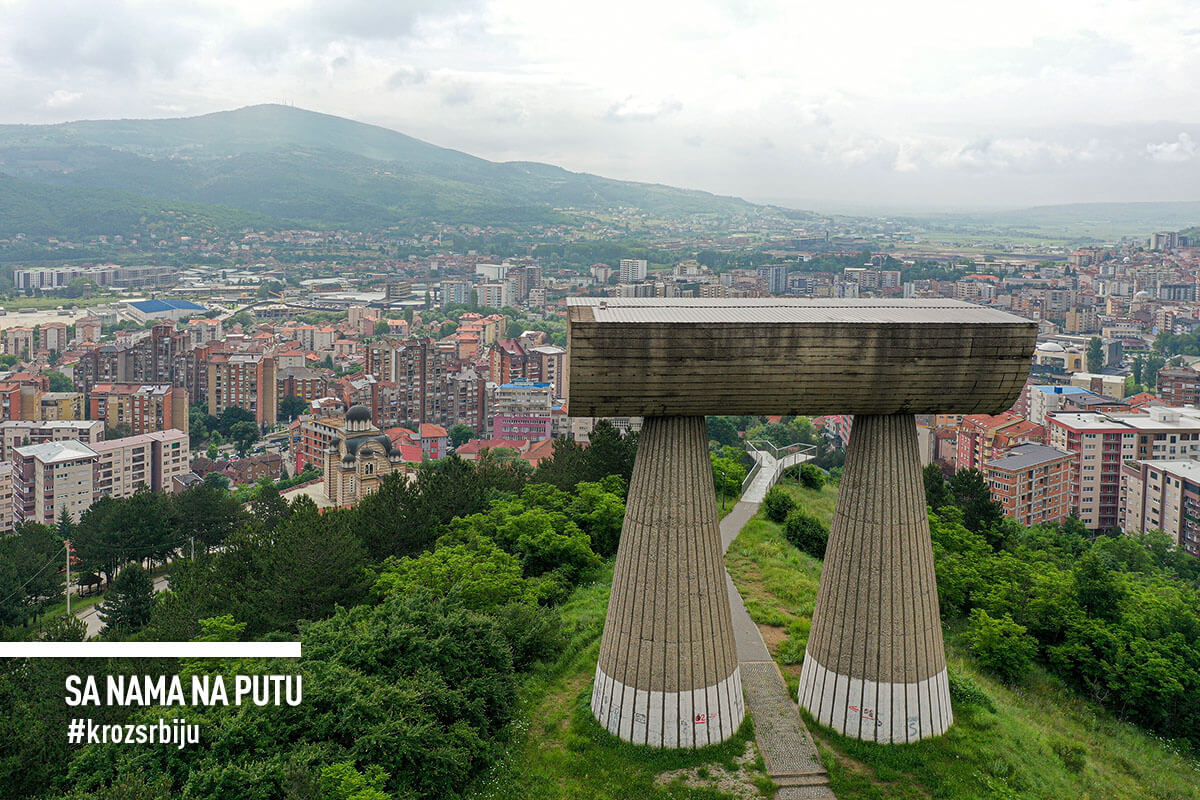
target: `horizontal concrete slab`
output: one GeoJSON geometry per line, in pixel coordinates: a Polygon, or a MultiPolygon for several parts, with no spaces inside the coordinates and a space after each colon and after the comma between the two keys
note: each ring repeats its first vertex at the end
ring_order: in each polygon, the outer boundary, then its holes
{"type": "Polygon", "coordinates": [[[996,413],[1013,405],[1028,374],[1037,334],[1036,323],[1007,313],[956,301],[933,301],[744,299],[735,300],[569,298],[568,405],[573,416],[629,416],[737,414],[791,414],[996,413]]]}

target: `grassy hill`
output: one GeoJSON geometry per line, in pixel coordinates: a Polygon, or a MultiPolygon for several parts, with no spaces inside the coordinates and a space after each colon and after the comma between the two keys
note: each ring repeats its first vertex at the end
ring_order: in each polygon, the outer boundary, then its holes
{"type": "MultiPolygon", "coordinates": [[[[961,630],[946,628],[947,661],[952,678],[955,724],[946,735],[911,745],[881,745],[849,739],[806,718],[840,800],[1044,800],[1049,797],[1084,800],[1200,799],[1200,765],[1167,742],[1096,707],[1041,670],[1016,687],[1002,684],[980,670],[962,642],[961,630]]],[[[736,800],[773,797],[772,786],[754,755],[738,756],[753,735],[748,724],[731,743],[695,752],[665,752],[627,745],[601,730],[587,707],[611,580],[611,563],[600,582],[577,590],[562,610],[569,644],[557,662],[545,666],[523,689],[521,718],[498,766],[467,795],[473,800],[493,800],[514,795],[542,800],[644,798],[696,798],[736,800]]],[[[786,542],[780,526],[759,515],[749,522],[727,552],[726,565],[795,695],[822,564],[786,542]]],[[[829,523],[836,498],[835,485],[815,491],[791,485],[785,487],[802,507],[829,523]]]]}
{"type": "Polygon", "coordinates": [[[617,181],[532,162],[496,163],[438,146],[384,128],[286,106],[264,105],[188,118],[149,120],[84,121],[51,125],[0,125],[0,173],[39,183],[114,189],[160,200],[218,204],[311,225],[369,229],[414,219],[500,224],[560,221],[554,208],[573,207],[593,211],[628,205],[659,215],[754,213],[757,207],[739,199],[657,185],[617,181]]]}
{"type": "MultiPolygon", "coordinates": [[[[1006,686],[979,670],[964,645],[960,630],[946,626],[947,662],[951,673],[955,723],[946,735],[911,745],[881,745],[845,738],[805,717],[828,768],[833,789],[840,800],[892,800],[896,798],[1010,799],[1061,798],[1200,798],[1200,766],[1169,743],[1090,704],[1046,672],[1037,671],[1020,686],[1006,686]]],[[[795,695],[822,564],[786,542],[780,526],[759,515],[744,528],[727,553],[727,567],[795,695]]],[[[818,491],[787,486],[799,505],[829,523],[837,490],[830,485],[818,491]]]]}

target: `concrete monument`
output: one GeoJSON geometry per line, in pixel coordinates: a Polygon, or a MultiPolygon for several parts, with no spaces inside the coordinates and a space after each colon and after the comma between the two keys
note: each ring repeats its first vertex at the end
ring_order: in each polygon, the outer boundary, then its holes
{"type": "Polygon", "coordinates": [[[644,425],[631,485],[592,698],[592,711],[606,728],[624,740],[657,747],[697,747],[726,740],[737,730],[745,714],[727,597],[704,417],[711,414],[855,414],[855,422],[801,678],[799,701],[822,722],[847,735],[883,742],[913,741],[944,732],[952,720],[913,413],[995,413],[1011,406],[1026,380],[1037,324],[1003,312],[952,301],[677,300],[571,298],[569,302],[568,405],[576,416],[644,416],[644,425]]]}

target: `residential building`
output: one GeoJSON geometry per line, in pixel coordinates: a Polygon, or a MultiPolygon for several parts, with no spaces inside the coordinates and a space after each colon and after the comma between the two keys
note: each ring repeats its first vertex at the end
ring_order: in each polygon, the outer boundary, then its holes
{"type": "Polygon", "coordinates": [[[1014,447],[1001,457],[987,462],[984,467],[984,473],[994,500],[1002,506],[1005,515],[1026,526],[1047,522],[1056,522],[1070,515],[1070,498],[1071,466],[1076,458],[1070,453],[1040,444],[1023,444],[1014,447]]]}
{"type": "Polygon", "coordinates": [[[18,420],[23,419],[22,406],[22,387],[20,383],[9,381],[0,382],[0,420],[18,420]]]}
{"type": "Polygon", "coordinates": [[[986,463],[1001,456],[1014,446],[1026,443],[1042,443],[1045,439],[1045,430],[1042,426],[1025,419],[1011,412],[1003,412],[997,415],[977,414],[964,416],[957,426],[957,444],[956,469],[976,469],[982,471],[986,463]]]}
{"type": "Polygon", "coordinates": [[[452,304],[463,305],[469,305],[471,301],[472,285],[469,281],[459,280],[445,280],[440,282],[440,304],[443,308],[452,304]]]}
{"type": "Polygon", "coordinates": [[[167,384],[118,384],[102,383],[93,386],[88,398],[88,418],[95,420],[103,420],[110,430],[127,425],[131,435],[137,435],[174,428],[186,432],[190,429],[188,394],[184,388],[167,384]]]}
{"type": "Polygon", "coordinates": [[[278,405],[276,364],[272,357],[259,354],[241,353],[213,354],[207,365],[207,395],[208,413],[218,417],[228,406],[240,407],[250,412],[259,426],[272,426],[276,423],[278,405]]]}
{"type": "Polygon", "coordinates": [[[1048,414],[1063,410],[1064,406],[1072,397],[1088,393],[1089,390],[1076,386],[1040,385],[1030,385],[1025,388],[1024,404],[1027,409],[1026,418],[1039,425],[1044,425],[1048,414]]]}
{"type": "Polygon", "coordinates": [[[1200,397],[1200,372],[1191,367],[1164,367],[1157,372],[1157,394],[1166,402],[1174,406],[1195,405],[1200,397]]]}
{"type": "Polygon", "coordinates": [[[475,287],[478,305],[485,308],[500,309],[512,305],[512,301],[507,281],[499,283],[482,283],[475,287]]]}
{"type": "Polygon", "coordinates": [[[76,441],[66,440],[15,448],[11,452],[13,487],[13,511],[14,525],[27,521],[54,526],[60,513],[67,512],[76,522],[93,501],[93,485],[94,467],[98,460],[98,454],[87,445],[76,441]]]}
{"type": "Polygon", "coordinates": [[[17,447],[62,441],[76,441],[88,444],[103,441],[105,433],[105,422],[98,420],[61,421],[47,421],[11,420],[0,423],[0,461],[7,461],[10,457],[13,449],[17,447]]]}
{"type": "Polygon", "coordinates": [[[433,424],[425,423],[418,426],[417,432],[418,442],[425,457],[431,460],[439,459],[447,455],[448,443],[448,434],[444,426],[433,424]]]}
{"type": "Polygon", "coordinates": [[[302,366],[294,367],[282,367],[277,370],[276,385],[277,383],[276,396],[280,401],[289,396],[295,396],[306,401],[311,401],[329,395],[330,387],[326,374],[315,369],[302,366]]]}
{"type": "Polygon", "coordinates": [[[44,421],[57,420],[81,420],[85,418],[85,395],[80,392],[23,392],[23,412],[27,401],[30,406],[29,413],[25,418],[44,421]]]}
{"type": "Polygon", "coordinates": [[[1070,385],[1086,389],[1094,393],[1119,399],[1126,397],[1125,384],[1125,377],[1121,375],[1110,375],[1082,372],[1076,372],[1070,378],[1070,385]]]}
{"type": "Polygon", "coordinates": [[[783,295],[787,293],[788,289],[788,269],[786,265],[771,265],[757,268],[757,274],[765,280],[768,293],[774,295],[783,295]]]}
{"type": "Polygon", "coordinates": [[[81,342],[98,342],[101,336],[102,326],[100,318],[92,316],[78,318],[75,323],[76,339],[81,342]]]}
{"type": "Polygon", "coordinates": [[[1200,558],[1200,463],[1195,461],[1142,460],[1126,462],[1122,467],[1122,492],[1121,527],[1126,532],[1144,532],[1156,529],[1166,532],[1182,550],[1200,558]]]}
{"type": "Polygon", "coordinates": [[[97,455],[93,489],[96,496],[130,497],[140,488],[145,487],[154,491],[171,491],[176,476],[182,476],[190,471],[190,451],[188,435],[176,429],[167,430],[93,443],[89,446],[97,455]]]}
{"type": "Polygon", "coordinates": [[[395,386],[397,406],[395,413],[396,419],[413,424],[428,422],[442,424],[447,421],[450,388],[447,377],[456,360],[453,355],[441,352],[432,339],[415,337],[396,339],[384,337],[371,343],[366,350],[366,372],[374,376],[382,383],[389,383],[395,386]]]}
{"type": "Polygon", "coordinates": [[[529,356],[519,339],[502,338],[496,341],[489,354],[490,375],[493,382],[502,384],[528,379],[528,368],[529,356]]]}
{"type": "Polygon", "coordinates": [[[224,336],[223,323],[219,318],[193,318],[188,321],[186,329],[192,346],[200,346],[222,340],[224,336]]]}
{"type": "Polygon", "coordinates": [[[1071,454],[1070,503],[1086,527],[1095,531],[1107,531],[1120,525],[1120,473],[1122,461],[1135,458],[1138,448],[1138,431],[1125,423],[1101,414],[1087,413],[1060,413],[1047,417],[1048,444],[1071,454]]]}
{"type": "Polygon", "coordinates": [[[519,381],[501,385],[497,390],[492,408],[490,432],[494,438],[535,441],[552,437],[552,386],[547,382],[519,381]]]}
{"type": "Polygon", "coordinates": [[[68,341],[66,324],[59,322],[50,322],[40,326],[39,333],[41,341],[40,348],[54,352],[61,352],[67,348],[68,341]]]}
{"type": "Polygon", "coordinates": [[[567,352],[565,348],[552,345],[543,345],[530,348],[526,353],[528,379],[551,384],[554,397],[565,397],[566,364],[567,352]]]}
{"type": "Polygon", "coordinates": [[[9,462],[0,462],[0,535],[11,534],[14,530],[13,507],[13,465],[9,462]]]}
{"type": "Polygon", "coordinates": [[[302,472],[308,464],[319,468],[323,467],[326,452],[340,435],[345,424],[345,420],[331,417],[301,419],[294,423],[296,431],[293,435],[293,447],[295,458],[295,473],[302,472]]]}
{"type": "Polygon", "coordinates": [[[4,350],[5,354],[17,356],[23,360],[31,357],[36,352],[33,329],[28,327],[12,327],[4,330],[4,350]]]}
{"type": "Polygon", "coordinates": [[[646,260],[640,259],[620,259],[619,266],[619,282],[627,284],[636,283],[646,280],[648,264],[646,260]]]}

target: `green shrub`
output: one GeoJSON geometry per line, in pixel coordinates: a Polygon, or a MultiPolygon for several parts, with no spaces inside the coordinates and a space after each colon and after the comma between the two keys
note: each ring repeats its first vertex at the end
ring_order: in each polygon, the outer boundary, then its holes
{"type": "Polygon", "coordinates": [[[1030,671],[1037,649],[1036,641],[1026,633],[1025,627],[1013,621],[1010,615],[1006,614],[1001,618],[993,618],[982,609],[976,608],[970,613],[968,630],[966,637],[970,649],[982,667],[1008,682],[1019,682],[1030,671]]]}
{"type": "Polygon", "coordinates": [[[797,548],[815,558],[823,560],[827,546],[829,533],[828,529],[820,519],[807,513],[801,509],[795,509],[787,516],[784,529],[785,538],[797,548]]]}
{"type": "Polygon", "coordinates": [[[995,706],[989,695],[969,676],[962,674],[955,670],[948,670],[948,682],[951,699],[954,704],[970,706],[976,706],[991,712],[995,712],[995,706]]]}
{"type": "Polygon", "coordinates": [[[817,490],[822,489],[826,482],[825,472],[811,463],[806,463],[800,466],[799,480],[808,489],[817,490]]]}
{"type": "Polygon", "coordinates": [[[767,518],[774,522],[781,524],[785,522],[789,513],[795,508],[795,502],[792,498],[782,487],[774,486],[765,494],[763,505],[767,518]]]}
{"type": "Polygon", "coordinates": [[[1079,745],[1060,740],[1052,743],[1051,748],[1062,761],[1065,767],[1072,772],[1077,774],[1081,772],[1086,762],[1086,750],[1079,745]]]}

